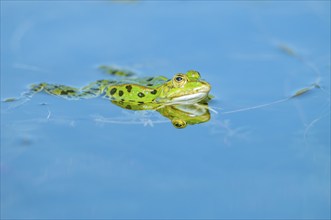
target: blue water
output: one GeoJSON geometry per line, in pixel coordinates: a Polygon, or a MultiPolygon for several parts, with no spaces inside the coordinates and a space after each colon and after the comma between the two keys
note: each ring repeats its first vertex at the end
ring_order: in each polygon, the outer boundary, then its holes
{"type": "Polygon", "coordinates": [[[132,69],[142,76],[164,75],[170,77],[179,72],[195,69],[212,85],[212,93],[215,97],[209,104],[217,113],[211,112],[211,121],[177,130],[168,120],[155,113],[124,110],[102,99],[71,101],[39,94],[18,107],[13,103],[1,103],[1,219],[102,218],[241,218],[326,219],[330,217],[330,1],[283,1],[279,2],[246,1],[123,1],[1,1],[1,99],[18,96],[32,83],[41,82],[60,83],[79,87],[104,77],[96,68],[100,65],[106,64],[132,69]],[[289,100],[259,108],[253,108],[289,97],[301,89],[309,87],[314,82],[321,87],[289,100]],[[253,109],[226,114],[227,112],[247,108],[253,109]],[[100,117],[107,119],[99,122],[100,117]]]}

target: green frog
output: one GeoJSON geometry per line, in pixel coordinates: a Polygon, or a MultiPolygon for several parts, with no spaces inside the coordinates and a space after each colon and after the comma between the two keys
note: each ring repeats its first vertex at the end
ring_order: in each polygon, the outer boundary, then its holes
{"type": "MultiPolygon", "coordinates": [[[[186,127],[187,124],[194,124],[192,121],[184,120],[180,123],[174,112],[186,113],[190,112],[188,106],[200,105],[204,108],[208,110],[207,102],[210,100],[209,92],[211,88],[210,84],[201,79],[200,73],[194,70],[190,70],[185,73],[179,73],[174,75],[171,80],[163,76],[138,78],[134,79],[127,76],[133,76],[132,72],[122,70],[109,67],[102,66],[103,70],[112,75],[126,76],[125,80],[108,80],[104,79],[91,83],[84,87],[78,88],[64,85],[44,83],[35,84],[31,86],[29,91],[23,95],[26,97],[30,97],[36,93],[43,92],[52,95],[72,100],[77,99],[84,99],[102,96],[108,99],[114,104],[126,109],[133,110],[156,110],[171,120],[176,119],[173,123],[178,128],[186,127]],[[165,106],[173,106],[170,108],[165,106]],[[182,106],[186,106],[186,111],[185,108],[182,106]]],[[[191,115],[196,116],[192,112],[191,115]]],[[[7,99],[11,101],[14,99],[7,99]]],[[[193,110],[196,106],[191,108],[193,110]]]]}

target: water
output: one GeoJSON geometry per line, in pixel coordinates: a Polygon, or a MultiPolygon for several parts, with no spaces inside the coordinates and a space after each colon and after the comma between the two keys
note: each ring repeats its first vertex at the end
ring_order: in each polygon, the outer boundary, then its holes
{"type": "Polygon", "coordinates": [[[21,106],[12,109],[13,103],[1,103],[1,219],[37,218],[244,218],[330,218],[330,1],[277,2],[171,1],[167,2],[145,1],[116,2],[62,1],[1,1],[1,99],[18,96],[30,83],[45,82],[82,86],[106,76],[97,71],[97,66],[105,64],[129,68],[144,76],[164,75],[170,77],[179,72],[195,69],[212,85],[212,94],[216,97],[209,103],[218,113],[211,112],[211,121],[177,130],[166,118],[149,112],[137,112],[121,109],[102,99],[71,101],[40,94],[21,106]],[[316,82],[322,88],[315,88],[300,96],[261,108],[254,107],[286,98],[316,82]],[[226,112],[247,108],[253,109],[227,114],[226,112]]]}

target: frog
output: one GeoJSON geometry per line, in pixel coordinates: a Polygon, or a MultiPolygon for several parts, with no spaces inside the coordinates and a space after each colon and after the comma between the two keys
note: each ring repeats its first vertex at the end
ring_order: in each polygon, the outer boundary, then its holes
{"type": "MultiPolygon", "coordinates": [[[[187,112],[188,107],[183,111],[183,106],[205,105],[212,98],[209,94],[211,87],[209,83],[201,79],[200,73],[195,70],[189,70],[185,73],[176,73],[171,79],[164,76],[147,77],[137,78],[132,78],[133,72],[110,67],[102,66],[102,70],[112,75],[126,76],[120,80],[114,80],[104,79],[98,80],[80,88],[60,84],[40,83],[31,85],[29,91],[24,94],[24,96],[30,98],[37,93],[44,93],[71,100],[95,98],[100,96],[109,100],[114,104],[122,108],[129,110],[155,110],[174,121],[176,117],[170,116],[170,112],[187,112]],[[164,108],[171,105],[172,107],[164,108]]],[[[186,127],[187,124],[195,124],[190,122],[177,122],[173,122],[175,127],[180,128],[186,127]]],[[[12,101],[14,99],[7,99],[12,101]]]]}
{"type": "Polygon", "coordinates": [[[173,78],[169,79],[163,76],[138,78],[139,79],[128,79],[116,81],[104,79],[93,82],[81,88],[77,88],[64,85],[44,83],[35,84],[31,85],[29,95],[41,92],[43,92],[60,97],[73,100],[91,98],[102,96],[110,100],[114,103],[121,104],[125,103],[129,106],[125,108],[135,110],[150,110],[162,105],[166,105],[183,104],[188,105],[198,103],[207,99],[211,88],[209,83],[201,79],[200,73],[194,70],[190,70],[185,73],[176,73],[173,78]],[[131,103],[134,107],[133,109],[130,103],[131,103]]]}

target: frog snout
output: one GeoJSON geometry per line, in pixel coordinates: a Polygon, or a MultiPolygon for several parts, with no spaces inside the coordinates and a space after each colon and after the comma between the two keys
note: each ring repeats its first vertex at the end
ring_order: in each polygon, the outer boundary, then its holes
{"type": "Polygon", "coordinates": [[[196,88],[197,93],[198,92],[207,93],[209,92],[211,88],[209,84],[207,83],[203,83],[200,87],[196,88]]]}

